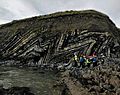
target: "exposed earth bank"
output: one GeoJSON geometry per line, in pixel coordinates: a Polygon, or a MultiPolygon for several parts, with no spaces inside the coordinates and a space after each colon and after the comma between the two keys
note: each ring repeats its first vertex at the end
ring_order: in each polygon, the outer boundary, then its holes
{"type": "MultiPolygon", "coordinates": [[[[82,51],[85,56],[88,56],[96,52],[96,54],[100,63],[95,67],[92,66],[88,68],[89,67],[81,68],[75,67],[71,69],[67,69],[60,72],[60,82],[52,87],[60,87],[60,95],[89,95],[120,95],[120,79],[119,68],[120,60],[119,62],[120,56],[120,29],[116,27],[114,23],[110,19],[108,16],[100,12],[93,10],[86,10],[84,11],[72,11],[60,12],[52,14],[41,16],[16,21],[0,26],[0,65],[4,67],[8,66],[27,67],[37,68],[48,69],[55,71],[55,73],[58,73],[58,67],[60,67],[67,63],[73,63],[73,61],[70,62],[71,58],[72,60],[75,52],[79,54],[82,51]],[[103,58],[104,55],[104,64],[99,60],[103,58]]],[[[15,89],[11,87],[4,89],[8,93],[10,89],[15,89]]],[[[30,79],[35,77],[38,81],[40,79],[35,76],[30,78],[30,79]]],[[[49,83],[45,78],[44,82],[49,83]]],[[[29,73],[25,73],[25,75],[29,75],[29,73]]],[[[24,89],[19,87],[16,89],[24,89]]],[[[6,80],[6,77],[2,78],[6,80]]]]}

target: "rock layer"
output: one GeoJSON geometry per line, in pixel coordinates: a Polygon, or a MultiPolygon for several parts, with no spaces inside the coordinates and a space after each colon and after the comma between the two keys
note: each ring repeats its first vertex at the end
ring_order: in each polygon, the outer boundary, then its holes
{"type": "Polygon", "coordinates": [[[37,62],[38,66],[39,64],[48,63],[61,63],[68,62],[72,57],[74,52],[77,51],[83,51],[85,55],[89,55],[95,51],[99,54],[103,53],[106,56],[110,57],[110,56],[114,57],[118,57],[119,55],[119,31],[115,25],[109,18],[109,17],[104,14],[101,13],[93,10],[87,10],[85,11],[75,11],[61,12],[43,16],[34,17],[29,19],[25,19],[20,21],[14,21],[10,23],[3,25],[0,26],[0,54],[1,58],[5,59],[9,59],[20,60],[30,64],[35,63],[37,62]]]}

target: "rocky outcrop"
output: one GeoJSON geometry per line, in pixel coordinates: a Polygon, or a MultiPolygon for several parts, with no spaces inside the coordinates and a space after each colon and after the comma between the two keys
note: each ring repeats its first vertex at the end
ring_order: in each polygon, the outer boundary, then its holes
{"type": "MultiPolygon", "coordinates": [[[[50,64],[54,64],[53,69],[57,71],[55,66],[58,65],[69,62],[73,56],[73,53],[76,52],[78,53],[82,51],[86,55],[91,55],[94,51],[97,53],[97,57],[100,58],[104,55],[104,64],[99,64],[95,67],[86,68],[88,67],[82,68],[76,68],[76,67],[71,70],[66,70],[61,77],[63,84],[62,83],[63,88],[61,90],[61,95],[67,94],[78,95],[91,95],[89,94],[96,95],[119,95],[120,91],[120,78],[119,74],[120,70],[119,66],[120,60],[119,62],[120,52],[120,29],[117,28],[114,23],[110,20],[108,16],[102,13],[92,10],[87,10],[83,11],[73,11],[61,12],[48,15],[35,17],[13,22],[0,26],[0,65],[12,65],[10,64],[22,66],[24,65],[27,66],[38,66],[44,65],[43,68],[50,64]]],[[[17,88],[21,92],[21,88],[17,88]]],[[[14,90],[15,88],[9,88],[14,90]]],[[[7,90],[5,88],[3,92],[7,90]]],[[[15,92],[17,91],[12,91],[15,92]]]]}
{"type": "Polygon", "coordinates": [[[120,60],[112,59],[107,59],[105,63],[106,64],[100,64],[97,66],[93,68],[94,67],[86,68],[88,67],[84,68],[80,69],[81,68],[74,68],[74,69],[70,71],[66,70],[68,71],[62,73],[62,81],[63,79],[69,89],[69,91],[70,91],[72,95],[119,95],[120,93],[120,60]]]}
{"type": "Polygon", "coordinates": [[[113,22],[109,19],[109,17],[104,14],[101,13],[93,10],[87,10],[85,11],[75,11],[61,12],[43,16],[34,17],[29,19],[25,19],[20,21],[14,21],[10,23],[3,25],[0,26],[0,55],[2,60],[4,59],[21,60],[21,62],[23,62],[31,64],[33,63],[39,65],[45,63],[61,63],[68,62],[71,58],[73,56],[73,52],[78,51],[84,51],[84,54],[89,55],[94,51],[95,51],[99,54],[103,53],[105,56],[112,57],[118,57],[119,55],[119,33],[120,33],[113,22]]]}

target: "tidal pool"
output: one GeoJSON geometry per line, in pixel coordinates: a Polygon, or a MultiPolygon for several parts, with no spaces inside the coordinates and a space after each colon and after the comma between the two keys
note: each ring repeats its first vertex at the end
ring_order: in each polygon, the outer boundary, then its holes
{"type": "Polygon", "coordinates": [[[23,69],[12,67],[0,67],[0,85],[4,84],[3,85],[3,87],[7,89],[7,88],[19,86],[17,87],[30,87],[31,91],[36,95],[59,95],[59,91],[54,89],[53,88],[53,83],[54,85],[57,79],[57,77],[51,72],[39,73],[42,71],[38,70],[24,69],[23,69]]]}

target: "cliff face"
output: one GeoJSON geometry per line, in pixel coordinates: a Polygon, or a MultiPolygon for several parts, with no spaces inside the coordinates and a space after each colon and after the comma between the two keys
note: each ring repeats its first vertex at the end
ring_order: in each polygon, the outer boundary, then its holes
{"type": "Polygon", "coordinates": [[[109,18],[109,17],[104,14],[101,13],[93,10],[87,10],[85,11],[73,11],[56,13],[44,16],[40,16],[22,20],[18,21],[14,21],[10,23],[3,25],[0,26],[0,52],[1,58],[6,59],[15,59],[15,60],[19,59],[23,59],[27,61],[39,62],[40,64],[43,63],[55,63],[68,62],[71,58],[72,57],[74,52],[77,51],[83,51],[85,55],[89,55],[95,51],[96,51],[98,55],[102,53],[106,56],[116,57],[120,56],[117,54],[119,51],[119,37],[120,33],[119,31],[114,24],[109,18]]]}

